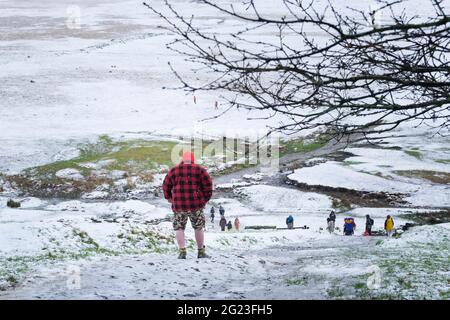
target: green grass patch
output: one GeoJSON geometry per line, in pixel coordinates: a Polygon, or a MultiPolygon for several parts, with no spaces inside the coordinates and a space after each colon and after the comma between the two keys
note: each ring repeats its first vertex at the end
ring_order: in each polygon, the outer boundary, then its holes
{"type": "MultiPolygon", "coordinates": [[[[96,141],[77,145],[80,155],[72,159],[55,162],[25,170],[20,174],[5,176],[6,180],[15,188],[24,194],[44,198],[50,197],[69,198],[77,198],[86,193],[96,190],[100,186],[107,185],[108,193],[112,195],[123,192],[127,192],[135,187],[134,181],[122,189],[114,184],[115,180],[133,177],[144,183],[151,182],[155,173],[161,172],[174,165],[172,161],[172,150],[182,152],[181,143],[176,141],[135,139],[127,140],[115,140],[106,135],[101,135],[96,141]],[[83,176],[77,180],[66,177],[58,176],[58,172],[65,169],[75,169],[83,176]],[[112,171],[123,171],[122,175],[118,174],[112,171]]],[[[191,146],[198,157],[197,161],[205,166],[214,177],[242,170],[260,164],[256,156],[258,149],[256,143],[240,139],[218,139],[216,140],[206,140],[199,144],[192,141],[184,142],[186,147],[191,146]],[[228,166],[222,166],[224,160],[228,162],[228,166]],[[200,160],[199,155],[205,155],[200,160]],[[225,152],[227,157],[224,159],[225,152]]],[[[323,134],[312,139],[302,138],[280,141],[279,155],[282,156],[290,153],[307,152],[317,149],[325,145],[328,141],[327,135],[323,134]]],[[[266,147],[259,145],[261,151],[266,151],[266,147]]]]}
{"type": "Polygon", "coordinates": [[[288,285],[303,286],[307,284],[309,280],[310,279],[306,276],[302,276],[302,277],[291,279],[286,279],[287,286],[288,285]]]}
{"type": "Polygon", "coordinates": [[[363,282],[356,282],[358,283],[354,284],[354,288],[357,290],[362,290],[366,288],[367,288],[367,283],[363,282]]]}
{"type": "Polygon", "coordinates": [[[407,289],[408,290],[413,288],[413,286],[412,282],[406,279],[402,278],[398,278],[397,281],[400,286],[404,289],[407,289]]]}
{"type": "Polygon", "coordinates": [[[232,245],[229,240],[230,239],[228,239],[224,237],[220,237],[217,241],[219,243],[224,246],[230,246],[232,245]]]}
{"type": "Polygon", "coordinates": [[[78,157],[68,160],[55,162],[25,170],[20,174],[8,176],[6,178],[11,185],[25,194],[40,197],[78,198],[81,194],[93,191],[99,186],[104,185],[114,188],[114,180],[121,177],[107,175],[114,170],[123,170],[122,178],[133,177],[138,177],[144,182],[152,182],[153,174],[160,169],[162,165],[171,166],[171,151],[178,143],[170,141],[140,140],[113,141],[109,136],[100,136],[96,142],[82,144],[78,146],[80,153],[78,157]],[[57,176],[57,172],[64,169],[77,169],[84,179],[73,179],[57,176]],[[106,174],[95,174],[96,169],[101,169],[106,174]]]}
{"type": "Polygon", "coordinates": [[[336,209],[340,211],[348,211],[352,209],[352,205],[351,204],[347,199],[341,199],[332,197],[332,208],[336,209]]]}
{"type": "Polygon", "coordinates": [[[101,136],[96,143],[83,144],[79,146],[80,152],[80,156],[76,158],[64,161],[58,161],[29,170],[30,174],[34,172],[41,176],[54,177],[57,172],[63,169],[73,168],[78,170],[85,176],[94,170],[83,165],[89,163],[95,164],[101,161],[111,161],[103,168],[109,170],[123,170],[130,174],[149,169],[154,169],[161,165],[171,166],[171,150],[176,146],[177,142],[167,141],[157,141],[131,140],[114,142],[109,138],[105,136],[101,136]]]}
{"type": "Polygon", "coordinates": [[[439,160],[435,160],[435,162],[443,164],[450,164],[450,159],[437,159],[439,160]]]}
{"type": "Polygon", "coordinates": [[[347,166],[356,165],[363,164],[366,162],[354,161],[344,161],[343,164],[347,166]]]}
{"type": "Polygon", "coordinates": [[[221,176],[249,168],[253,167],[259,164],[259,162],[255,163],[257,164],[248,164],[250,163],[245,164],[239,163],[240,164],[235,164],[229,167],[223,169],[219,171],[214,171],[212,174],[213,177],[221,176]]]}
{"type": "MultiPolygon", "coordinates": [[[[422,225],[422,224],[431,225],[450,222],[450,210],[441,210],[443,211],[425,212],[409,214],[403,216],[404,219],[410,220],[422,225]]],[[[446,238],[445,234],[444,237],[446,238]]]]}
{"type": "Polygon", "coordinates": [[[417,150],[412,149],[410,150],[405,150],[404,152],[409,155],[414,157],[420,160],[422,157],[422,156],[421,152],[417,150]]]}
{"type": "MultiPolygon", "coordinates": [[[[103,179],[95,183],[98,176],[93,174],[95,170],[100,169],[108,172],[119,170],[124,172],[123,178],[134,176],[144,177],[151,182],[152,174],[164,167],[170,167],[174,165],[172,161],[172,152],[176,147],[181,154],[183,144],[175,141],[135,139],[122,141],[116,141],[108,136],[104,135],[98,138],[96,142],[80,144],[78,148],[80,152],[79,156],[70,160],[59,161],[28,169],[19,175],[8,176],[8,180],[18,189],[28,191],[33,190],[53,189],[66,183],[69,184],[68,188],[77,189],[77,182],[71,179],[57,177],[57,172],[64,169],[77,169],[85,180],[91,180],[88,186],[80,186],[81,190],[89,192],[97,186],[105,183],[111,185],[113,181],[107,181],[103,179]]],[[[214,161],[221,161],[224,151],[221,144],[222,140],[204,140],[201,145],[187,142],[185,146],[192,146],[192,151],[198,155],[208,152],[208,156],[205,160],[205,167],[214,168],[214,161]]],[[[234,165],[221,171],[220,175],[256,165],[248,162],[234,165]]],[[[232,159],[226,158],[227,162],[246,156],[241,145],[245,142],[237,139],[232,142],[240,147],[241,155],[237,152],[232,159]]],[[[196,159],[200,164],[203,159],[196,159]]],[[[73,192],[75,197],[80,194],[73,192]]]]}
{"type": "Polygon", "coordinates": [[[187,248],[191,250],[195,250],[196,248],[196,243],[195,241],[191,239],[187,239],[187,248]]]}
{"type": "Polygon", "coordinates": [[[322,134],[312,139],[300,138],[285,140],[280,140],[280,156],[284,156],[288,154],[299,153],[304,153],[313,151],[322,147],[326,145],[330,141],[330,137],[326,134],[322,134]]]}
{"type": "MultiPolygon", "coordinates": [[[[450,290],[445,290],[447,291],[441,291],[440,294],[440,298],[443,300],[450,300],[450,290]]],[[[448,280],[449,282],[450,285],[450,279],[448,280]]]]}
{"type": "Polygon", "coordinates": [[[327,296],[334,299],[343,298],[344,294],[344,289],[337,285],[333,285],[333,286],[327,289],[326,292],[327,296]]]}

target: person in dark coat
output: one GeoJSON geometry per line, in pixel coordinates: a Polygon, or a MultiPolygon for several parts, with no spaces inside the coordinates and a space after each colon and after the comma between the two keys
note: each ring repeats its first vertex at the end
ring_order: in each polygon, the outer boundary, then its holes
{"type": "Polygon", "coordinates": [[[367,214],[366,217],[366,234],[370,236],[371,235],[371,231],[374,223],[374,221],[371,217],[370,219],[370,215],[367,214]]]}
{"type": "Polygon", "coordinates": [[[335,222],[336,218],[336,216],[335,211],[331,211],[330,215],[329,216],[330,220],[334,222],[335,222]]]}
{"type": "Polygon", "coordinates": [[[215,210],[214,207],[211,207],[210,213],[211,223],[214,223],[215,214],[215,210]]]}
{"type": "Polygon", "coordinates": [[[228,221],[227,226],[227,230],[230,231],[232,230],[232,222],[231,221],[232,220],[228,221]]]}
{"type": "Polygon", "coordinates": [[[225,210],[222,206],[221,204],[219,207],[219,212],[221,216],[224,216],[225,212],[225,210]]]}
{"type": "Polygon", "coordinates": [[[334,211],[331,211],[331,212],[328,218],[327,219],[327,230],[331,233],[333,233],[335,229],[335,224],[336,216],[334,211]]]}
{"type": "Polygon", "coordinates": [[[222,216],[220,220],[219,224],[221,228],[221,231],[225,231],[225,228],[227,224],[227,222],[224,216],[222,216]]]}

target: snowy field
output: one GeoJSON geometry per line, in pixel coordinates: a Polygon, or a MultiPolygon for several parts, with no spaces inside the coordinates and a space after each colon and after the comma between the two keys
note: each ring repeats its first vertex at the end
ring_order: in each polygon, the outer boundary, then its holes
{"type": "Polygon", "coordinates": [[[411,206],[420,207],[450,207],[450,186],[448,182],[438,183],[427,181],[420,177],[420,172],[435,172],[439,174],[448,176],[450,172],[450,164],[438,161],[448,155],[448,138],[433,138],[434,145],[425,144],[427,140],[426,136],[422,136],[423,141],[418,141],[416,137],[410,137],[394,140],[386,145],[384,149],[362,148],[348,148],[344,150],[354,155],[348,158],[343,162],[327,161],[311,167],[299,168],[287,177],[291,180],[313,186],[322,186],[360,191],[397,193],[409,195],[405,199],[411,206]],[[388,147],[401,146],[402,150],[393,150],[388,147]],[[407,173],[418,173],[416,177],[407,173]],[[407,152],[413,148],[412,155],[407,152]],[[412,147],[411,142],[415,143],[412,147]]]}
{"type": "MultiPolygon", "coordinates": [[[[178,85],[167,63],[183,69],[188,78],[195,79],[181,57],[164,48],[171,37],[156,18],[137,1],[100,0],[30,2],[22,0],[0,0],[0,211],[0,299],[238,299],[450,299],[450,223],[414,226],[396,238],[363,236],[366,213],[375,220],[374,231],[382,231],[386,215],[393,216],[397,227],[414,221],[415,215],[450,211],[450,140],[411,125],[400,127],[378,147],[361,142],[340,148],[346,156],[333,152],[316,158],[314,152],[306,153],[301,164],[274,177],[242,173],[237,181],[224,176],[205,212],[221,204],[225,207],[227,219],[241,221],[241,231],[221,232],[217,222],[207,222],[205,237],[210,260],[196,260],[193,230],[188,226],[188,260],[178,261],[169,205],[158,194],[164,173],[155,175],[152,182],[140,185],[151,190],[151,196],[142,197],[137,191],[120,200],[107,200],[108,191],[100,188],[74,199],[28,196],[1,184],[3,176],[38,166],[80,157],[80,144],[95,141],[103,134],[114,139],[173,140],[184,134],[201,132],[209,138],[264,130],[268,122],[242,110],[233,110],[215,119],[223,110],[217,94],[186,95],[183,91],[169,89],[178,85]],[[67,28],[67,9],[75,3],[81,11],[80,29],[67,28]],[[307,226],[307,229],[244,229],[248,226],[285,227],[285,218],[292,213],[296,226],[307,226]],[[357,227],[354,237],[342,236],[343,219],[348,216],[354,217],[357,227]],[[326,218],[331,210],[337,211],[336,231],[331,234],[326,231],[326,218]],[[5,206],[9,197],[21,202],[21,207],[13,209],[5,206]],[[68,282],[75,273],[81,283],[75,287],[68,282]],[[375,273],[379,282],[375,289],[369,283],[375,273]]],[[[234,28],[238,22],[204,8],[196,8],[195,1],[175,0],[187,15],[194,12],[204,26],[225,33],[234,28]]],[[[75,183],[83,180],[80,169],[100,171],[112,164],[111,159],[84,162],[79,168],[67,168],[57,171],[57,178],[75,183]]],[[[107,174],[114,184],[127,185],[124,171],[115,169],[107,174]]],[[[430,7],[411,1],[406,10],[426,15],[430,7]]],[[[280,8],[267,1],[266,9],[274,15],[280,14],[280,8]]],[[[351,0],[352,4],[364,8],[369,2],[351,0]]],[[[271,118],[269,124],[277,124],[280,119],[271,118]]]]}
{"type": "MultiPolygon", "coordinates": [[[[449,288],[444,281],[448,275],[448,256],[450,229],[449,224],[419,227],[407,232],[399,239],[361,236],[366,213],[375,219],[374,230],[381,230],[386,214],[394,215],[397,225],[405,223],[402,215],[412,212],[384,208],[360,209],[337,216],[337,226],[347,214],[354,216],[357,226],[355,237],[345,237],[337,230],[333,235],[324,230],[324,214],[308,212],[296,214],[296,226],[307,225],[310,229],[249,231],[245,226],[257,224],[284,227],[285,212],[272,211],[273,203],[294,213],[298,205],[289,198],[291,190],[278,187],[254,186],[242,191],[250,195],[269,193],[271,202],[267,207],[254,208],[236,200],[217,198],[213,203],[225,205],[227,219],[241,218],[242,231],[221,232],[216,218],[215,224],[207,222],[206,241],[212,259],[206,261],[196,260],[192,230],[188,229],[188,261],[176,260],[176,251],[170,222],[150,223],[153,219],[163,218],[171,212],[167,205],[159,204],[149,209],[150,204],[133,200],[118,204],[96,203],[83,204],[77,201],[69,201],[54,205],[33,199],[26,201],[23,209],[3,209],[0,220],[3,263],[11,275],[17,276],[21,283],[18,288],[0,294],[3,299],[20,298],[43,299],[65,298],[100,299],[174,299],[273,298],[277,299],[328,298],[374,297],[395,298],[441,298],[449,288]],[[381,276],[381,289],[360,292],[372,274],[374,266],[378,268],[398,268],[397,273],[389,273],[381,276]],[[80,270],[80,287],[67,287],[71,270],[80,270]],[[434,275],[417,273],[416,268],[425,268],[427,261],[439,272],[434,275]],[[404,277],[411,287],[399,289],[397,281],[404,277]],[[415,260],[410,264],[400,265],[402,257],[415,260]],[[25,269],[25,277],[11,271],[25,269]],[[423,256],[423,262],[416,254],[423,256]]],[[[330,209],[328,201],[325,197],[316,209],[330,209]]],[[[311,195],[299,193],[299,198],[310,198],[311,195]]]]}
{"type": "MultiPolygon", "coordinates": [[[[183,58],[165,49],[165,44],[171,39],[158,20],[142,5],[142,1],[77,1],[81,14],[80,29],[70,29],[66,28],[67,10],[74,1],[52,1],[43,2],[15,1],[0,1],[0,52],[2,56],[0,63],[1,98],[0,125],[2,132],[0,139],[0,171],[17,170],[51,161],[56,155],[70,157],[73,145],[80,140],[94,138],[100,134],[121,135],[128,133],[150,133],[160,135],[195,132],[202,130],[210,136],[218,136],[228,132],[265,130],[266,122],[262,120],[246,120],[253,115],[243,111],[232,111],[217,119],[202,121],[225,111],[220,106],[215,110],[215,102],[219,99],[218,95],[203,93],[194,98],[181,90],[170,90],[179,85],[168,65],[169,61],[176,66],[185,66],[183,58]]],[[[210,12],[197,12],[204,24],[214,26],[218,23],[216,19],[209,20],[210,12]]],[[[233,25],[233,21],[225,21],[224,32],[233,25]]],[[[186,8],[191,7],[190,1],[178,1],[186,8]]],[[[194,78],[193,74],[186,70],[188,78],[194,78]]]]}
{"type": "MultiPolygon", "coordinates": [[[[4,208],[0,217],[2,255],[13,259],[2,258],[2,263],[11,270],[25,268],[27,275],[19,288],[0,294],[2,298],[29,298],[36,299],[59,298],[107,299],[122,298],[207,298],[323,298],[332,296],[338,285],[349,286],[341,297],[357,296],[352,278],[367,281],[372,266],[390,262],[407,250],[432,243],[448,251],[449,224],[433,229],[426,227],[404,235],[400,240],[361,236],[366,213],[370,213],[375,221],[374,230],[381,230],[386,214],[394,215],[397,225],[406,222],[401,215],[412,212],[380,208],[367,211],[360,209],[346,214],[338,214],[337,225],[349,214],[356,218],[356,236],[344,237],[337,230],[333,235],[321,229],[324,225],[324,213],[319,210],[330,210],[328,198],[322,197],[318,203],[312,200],[318,195],[298,193],[299,199],[310,199],[310,210],[317,209],[317,213],[309,212],[297,214],[295,225],[307,225],[310,229],[257,231],[244,228],[249,225],[273,225],[284,228],[285,212],[273,211],[274,204],[288,212],[295,212],[299,206],[289,197],[293,190],[266,186],[253,186],[241,191],[255,201],[258,194],[268,194],[271,200],[268,205],[256,209],[236,200],[219,198],[212,201],[214,205],[223,204],[227,211],[225,216],[233,221],[239,215],[242,231],[221,232],[217,223],[207,223],[206,240],[212,259],[207,261],[196,260],[192,232],[188,228],[188,258],[187,262],[177,260],[170,221],[155,225],[150,223],[154,219],[163,218],[171,213],[167,205],[159,204],[154,206],[145,202],[131,200],[121,203],[84,203],[77,201],[67,201],[56,205],[29,198],[21,209],[4,208]],[[75,268],[81,272],[81,288],[67,289],[68,273],[75,268]],[[175,278],[176,270],[183,270],[186,274],[175,278]],[[154,242],[153,234],[160,235],[162,240],[154,242]],[[351,252],[347,259],[342,258],[351,252]],[[378,257],[379,252],[386,253],[378,257]]],[[[437,286],[417,292],[402,291],[397,297],[416,297],[439,298],[445,287],[439,283],[449,272],[425,281],[435,281],[437,286]]],[[[441,260],[433,261],[439,269],[449,256],[442,252],[441,260]]],[[[395,297],[395,292],[380,290],[373,293],[395,297]]],[[[390,286],[391,274],[382,279],[383,288],[390,286]]]]}

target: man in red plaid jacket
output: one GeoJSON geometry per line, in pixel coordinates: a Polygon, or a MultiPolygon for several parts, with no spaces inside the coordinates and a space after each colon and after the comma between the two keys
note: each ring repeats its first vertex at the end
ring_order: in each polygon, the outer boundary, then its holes
{"type": "Polygon", "coordinates": [[[179,259],[186,259],[186,249],[184,232],[188,217],[195,231],[195,236],[198,248],[198,258],[205,258],[210,257],[205,253],[204,238],[205,217],[203,213],[203,209],[212,196],[213,187],[212,180],[205,168],[195,163],[195,159],[193,153],[189,152],[184,152],[181,162],[169,171],[164,180],[163,186],[164,196],[172,205],[172,209],[174,213],[173,224],[179,248],[179,259]]]}

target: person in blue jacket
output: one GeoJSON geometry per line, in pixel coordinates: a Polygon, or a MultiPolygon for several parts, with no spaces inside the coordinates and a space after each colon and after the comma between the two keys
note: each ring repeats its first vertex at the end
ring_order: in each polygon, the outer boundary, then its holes
{"type": "Polygon", "coordinates": [[[288,229],[293,229],[294,225],[294,217],[293,219],[292,215],[289,215],[286,220],[286,222],[288,229]]]}
{"type": "Polygon", "coordinates": [[[344,229],[343,231],[345,235],[350,236],[348,235],[353,235],[356,228],[356,225],[353,218],[347,218],[343,220],[345,221],[345,225],[344,223],[344,229]]]}

